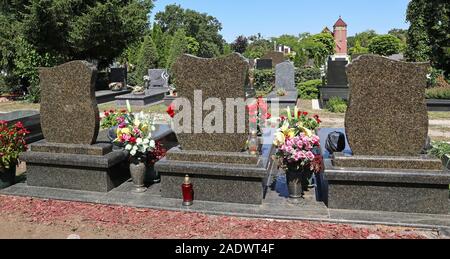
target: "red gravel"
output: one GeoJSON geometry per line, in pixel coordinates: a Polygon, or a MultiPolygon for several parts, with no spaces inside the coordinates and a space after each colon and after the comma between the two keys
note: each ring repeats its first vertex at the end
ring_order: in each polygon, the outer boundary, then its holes
{"type": "Polygon", "coordinates": [[[14,225],[16,221],[41,226],[65,227],[76,231],[81,224],[88,230],[90,236],[96,237],[99,231],[108,237],[159,238],[216,238],[257,239],[288,239],[292,238],[313,239],[364,239],[373,237],[385,239],[397,239],[401,238],[418,239],[430,237],[426,233],[417,231],[413,229],[379,226],[357,226],[342,224],[334,224],[304,221],[280,221],[222,216],[214,216],[196,213],[177,212],[102,205],[82,203],[8,196],[0,196],[0,225],[9,223],[4,220],[14,218],[14,225]]]}

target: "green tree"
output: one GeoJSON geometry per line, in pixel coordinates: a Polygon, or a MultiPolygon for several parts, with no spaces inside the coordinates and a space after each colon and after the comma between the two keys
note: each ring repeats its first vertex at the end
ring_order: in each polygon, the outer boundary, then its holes
{"type": "MultiPolygon", "coordinates": [[[[18,67],[24,64],[43,66],[47,64],[43,60],[48,59],[60,63],[76,59],[97,60],[100,69],[105,68],[123,53],[131,45],[141,39],[148,28],[148,15],[153,7],[153,0],[129,0],[125,1],[113,0],[90,0],[86,1],[74,0],[5,0],[0,2],[0,69],[7,72],[8,81],[11,85],[20,84],[24,85],[35,84],[33,77],[38,75],[23,74],[23,70],[18,67]],[[22,57],[18,57],[20,48],[26,45],[28,49],[33,49],[41,62],[27,62],[19,64],[22,57]]],[[[35,67],[29,67],[26,71],[36,71],[35,67]]]]}
{"type": "Polygon", "coordinates": [[[445,70],[446,75],[449,76],[450,70],[450,3],[445,0],[411,0],[408,6],[407,13],[407,20],[410,24],[408,31],[408,42],[406,52],[406,56],[409,61],[430,61],[434,67],[445,70]]]}
{"type": "Polygon", "coordinates": [[[188,9],[184,9],[179,5],[168,5],[163,12],[158,12],[155,16],[155,21],[161,28],[164,33],[167,33],[172,36],[180,29],[184,30],[187,37],[193,37],[199,44],[198,56],[208,58],[217,56],[223,53],[223,47],[225,42],[222,36],[219,32],[221,31],[222,27],[221,23],[216,18],[205,13],[200,13],[196,11],[188,9]]]}
{"type": "Polygon", "coordinates": [[[273,49],[273,45],[271,41],[263,38],[260,33],[256,35],[253,35],[249,37],[248,36],[249,41],[249,45],[244,53],[244,56],[248,58],[252,58],[254,59],[258,58],[262,58],[265,54],[273,49]]]}
{"type": "Polygon", "coordinates": [[[164,33],[159,25],[155,23],[153,26],[151,33],[152,38],[158,52],[158,67],[165,67],[167,60],[168,54],[169,52],[172,39],[171,37],[168,33],[164,33]]]}
{"type": "Polygon", "coordinates": [[[374,37],[371,41],[368,48],[370,53],[371,53],[384,56],[388,56],[399,53],[401,49],[401,40],[396,37],[392,35],[386,34],[388,35],[382,35],[374,37]]]}
{"type": "Polygon", "coordinates": [[[357,39],[353,47],[349,49],[349,54],[352,55],[356,55],[365,54],[369,53],[369,49],[365,47],[362,47],[360,41],[358,40],[357,39]]]}
{"type": "Polygon", "coordinates": [[[184,29],[180,29],[175,32],[175,33],[173,37],[170,49],[168,56],[166,67],[170,69],[177,58],[186,53],[188,53],[189,47],[189,42],[187,38],[186,33],[184,29]]]}
{"type": "Polygon", "coordinates": [[[327,57],[334,54],[335,44],[334,39],[332,35],[328,33],[320,33],[315,35],[307,36],[303,37],[299,45],[299,49],[293,49],[298,53],[304,53],[309,59],[313,59],[316,67],[322,66],[326,62],[327,57]]]}
{"type": "Polygon", "coordinates": [[[135,70],[136,76],[135,78],[138,84],[143,85],[144,82],[143,77],[148,74],[148,69],[157,68],[158,66],[158,53],[155,45],[151,36],[146,36],[143,41],[138,55],[136,71],[135,70]]]}

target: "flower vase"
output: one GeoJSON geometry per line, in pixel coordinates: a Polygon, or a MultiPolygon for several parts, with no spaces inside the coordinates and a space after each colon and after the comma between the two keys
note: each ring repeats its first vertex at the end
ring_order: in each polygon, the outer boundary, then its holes
{"type": "Polygon", "coordinates": [[[145,179],[147,168],[144,162],[136,161],[132,161],[130,164],[130,172],[132,179],[134,187],[133,193],[141,193],[146,192],[147,188],[145,186],[145,179]]]}
{"type": "Polygon", "coordinates": [[[289,198],[295,199],[299,199],[303,197],[303,192],[304,190],[302,184],[305,181],[301,178],[303,178],[303,174],[299,169],[293,168],[288,168],[286,171],[286,181],[288,189],[289,194],[289,198]]]}
{"type": "Polygon", "coordinates": [[[16,167],[15,165],[11,165],[10,168],[7,168],[0,166],[0,189],[6,188],[10,186],[15,184],[16,171],[16,167]]]}

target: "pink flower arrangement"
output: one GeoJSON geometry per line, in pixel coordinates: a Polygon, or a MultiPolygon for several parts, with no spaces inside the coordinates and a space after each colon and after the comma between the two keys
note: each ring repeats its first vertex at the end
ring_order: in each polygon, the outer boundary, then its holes
{"type": "Polygon", "coordinates": [[[314,135],[310,137],[303,133],[300,133],[299,135],[288,139],[278,148],[277,157],[279,157],[282,164],[286,167],[291,166],[295,166],[303,168],[308,167],[312,171],[317,173],[320,172],[322,162],[321,155],[316,153],[320,146],[320,141],[318,136],[314,135]]]}

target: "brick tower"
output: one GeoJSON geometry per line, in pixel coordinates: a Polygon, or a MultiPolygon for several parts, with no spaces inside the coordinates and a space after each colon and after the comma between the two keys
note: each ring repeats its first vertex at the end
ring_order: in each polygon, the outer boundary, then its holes
{"type": "Polygon", "coordinates": [[[337,56],[346,56],[347,54],[347,24],[343,21],[341,17],[340,16],[334,26],[334,31],[333,33],[336,45],[336,47],[335,51],[337,56]]]}

